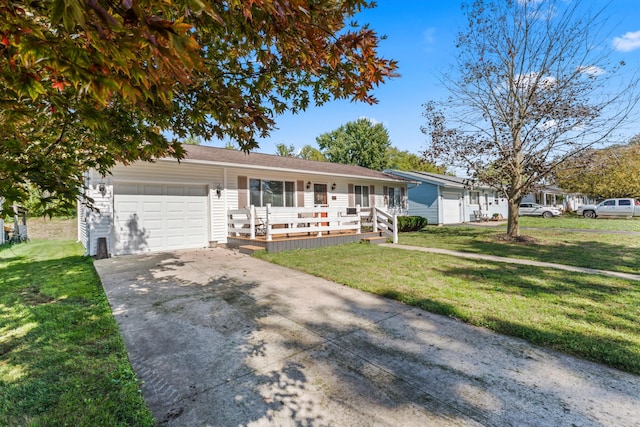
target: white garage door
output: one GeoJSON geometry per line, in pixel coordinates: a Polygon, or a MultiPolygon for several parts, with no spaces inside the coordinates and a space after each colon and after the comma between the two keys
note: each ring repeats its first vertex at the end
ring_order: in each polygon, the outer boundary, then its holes
{"type": "Polygon", "coordinates": [[[134,253],[204,247],[208,246],[207,223],[207,186],[190,185],[116,183],[114,189],[114,251],[115,255],[134,253]]]}
{"type": "Polygon", "coordinates": [[[443,212],[443,224],[453,224],[462,222],[460,212],[460,195],[457,193],[452,193],[442,192],[443,212]]]}

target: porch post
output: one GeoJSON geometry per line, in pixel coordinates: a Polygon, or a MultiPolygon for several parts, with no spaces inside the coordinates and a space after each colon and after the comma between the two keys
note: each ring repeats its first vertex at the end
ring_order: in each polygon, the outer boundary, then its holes
{"type": "Polygon", "coordinates": [[[393,217],[393,243],[396,244],[398,243],[398,229],[397,218],[397,214],[394,214],[393,217]]]}
{"type": "Polygon", "coordinates": [[[250,231],[250,237],[252,240],[255,239],[255,207],[254,205],[250,205],[249,211],[250,231]]]}
{"type": "Polygon", "coordinates": [[[372,207],[372,216],[373,228],[373,232],[378,232],[377,213],[377,209],[376,207],[372,207]]]}
{"type": "Polygon", "coordinates": [[[266,205],[266,216],[265,221],[266,235],[266,239],[267,241],[271,241],[272,239],[270,223],[270,214],[271,204],[269,203],[267,204],[266,205]]]}
{"type": "Polygon", "coordinates": [[[357,224],[358,227],[356,233],[357,234],[361,234],[361,218],[360,214],[361,210],[361,206],[359,204],[357,205],[356,206],[357,224]]]}

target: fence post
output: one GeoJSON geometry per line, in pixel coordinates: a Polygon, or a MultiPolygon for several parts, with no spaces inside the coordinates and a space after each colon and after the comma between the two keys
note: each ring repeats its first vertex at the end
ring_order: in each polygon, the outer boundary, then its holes
{"type": "Polygon", "coordinates": [[[250,237],[252,240],[255,239],[256,234],[255,233],[255,207],[254,205],[250,205],[249,209],[249,213],[250,229],[250,237]]]}
{"type": "Polygon", "coordinates": [[[267,204],[266,205],[266,214],[265,225],[266,239],[267,241],[271,241],[272,239],[270,223],[270,215],[271,204],[269,203],[267,204]]]}
{"type": "Polygon", "coordinates": [[[398,231],[397,214],[394,214],[393,217],[393,243],[396,244],[398,243],[398,231]]]}

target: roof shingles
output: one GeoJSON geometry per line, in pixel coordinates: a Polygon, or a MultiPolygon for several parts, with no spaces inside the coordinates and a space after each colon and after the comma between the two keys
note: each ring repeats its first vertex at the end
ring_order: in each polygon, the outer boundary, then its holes
{"type": "Polygon", "coordinates": [[[400,177],[358,166],[327,162],[315,161],[283,156],[274,155],[251,152],[247,153],[237,150],[205,146],[190,145],[184,146],[186,153],[185,161],[199,161],[243,167],[258,167],[279,170],[285,170],[341,176],[368,178],[380,180],[405,182],[406,180],[400,177]]]}

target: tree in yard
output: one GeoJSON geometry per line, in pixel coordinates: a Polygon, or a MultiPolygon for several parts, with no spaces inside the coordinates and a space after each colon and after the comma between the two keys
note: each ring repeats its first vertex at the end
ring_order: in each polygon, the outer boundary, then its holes
{"type": "Polygon", "coordinates": [[[286,111],[299,112],[312,103],[320,105],[332,99],[351,99],[374,104],[371,89],[395,75],[396,62],[378,57],[378,37],[369,27],[346,23],[359,11],[375,6],[366,0],[332,1],[286,0],[222,1],[156,0],[50,0],[16,1],[0,4],[0,134],[0,191],[7,205],[27,198],[29,185],[35,186],[44,197],[72,203],[83,185],[82,173],[92,167],[105,174],[115,163],[152,160],[163,156],[184,157],[183,148],[177,140],[190,137],[208,140],[214,138],[235,140],[245,152],[257,147],[256,137],[266,137],[275,125],[275,117],[286,111]],[[168,139],[165,134],[175,135],[175,139],[168,139]]]}
{"type": "Polygon", "coordinates": [[[318,136],[316,141],[320,149],[329,161],[339,163],[357,165],[376,170],[383,170],[387,165],[386,151],[391,145],[388,132],[381,123],[373,123],[369,118],[361,118],[355,121],[346,123],[335,130],[318,136]]]}
{"type": "Polygon", "coordinates": [[[438,166],[430,162],[428,162],[423,158],[406,150],[402,151],[395,147],[389,147],[386,154],[387,160],[386,168],[404,171],[409,171],[428,172],[440,174],[446,173],[446,168],[443,166],[438,166]]]}
{"type": "Polygon", "coordinates": [[[616,92],[610,82],[624,64],[611,64],[608,60],[609,51],[601,33],[604,24],[603,11],[583,10],[586,2],[555,0],[516,0],[494,1],[478,0],[464,7],[469,23],[457,38],[458,55],[454,74],[444,75],[443,82],[452,95],[440,105],[430,101],[425,107],[426,126],[422,130],[429,138],[429,145],[424,154],[428,160],[438,159],[454,167],[463,167],[477,180],[493,187],[507,196],[509,210],[507,234],[512,238],[519,236],[518,207],[521,199],[561,164],[585,150],[606,142],[618,126],[626,120],[638,101],[636,80],[619,85],[616,92]]]}
{"type": "Polygon", "coordinates": [[[298,152],[298,157],[302,159],[318,161],[327,161],[325,156],[320,150],[308,144],[301,148],[299,154],[298,152]]]}
{"type": "Polygon", "coordinates": [[[283,143],[280,143],[276,144],[276,155],[280,156],[289,157],[295,157],[296,155],[295,145],[287,145],[283,143]]]}
{"type": "Polygon", "coordinates": [[[276,146],[276,155],[289,157],[293,157],[307,160],[324,161],[328,161],[324,155],[321,151],[314,147],[308,144],[302,147],[299,152],[296,153],[295,145],[287,145],[283,143],[277,143],[276,146]]]}
{"type": "Polygon", "coordinates": [[[187,138],[182,141],[183,144],[190,145],[201,145],[203,141],[202,140],[201,138],[191,135],[190,134],[187,138]]]}
{"type": "Polygon", "coordinates": [[[636,137],[627,145],[618,145],[598,150],[588,150],[560,165],[554,172],[553,176],[555,183],[565,191],[583,194],[596,199],[624,197],[640,198],[640,144],[632,142],[638,138],[636,137]]]}

